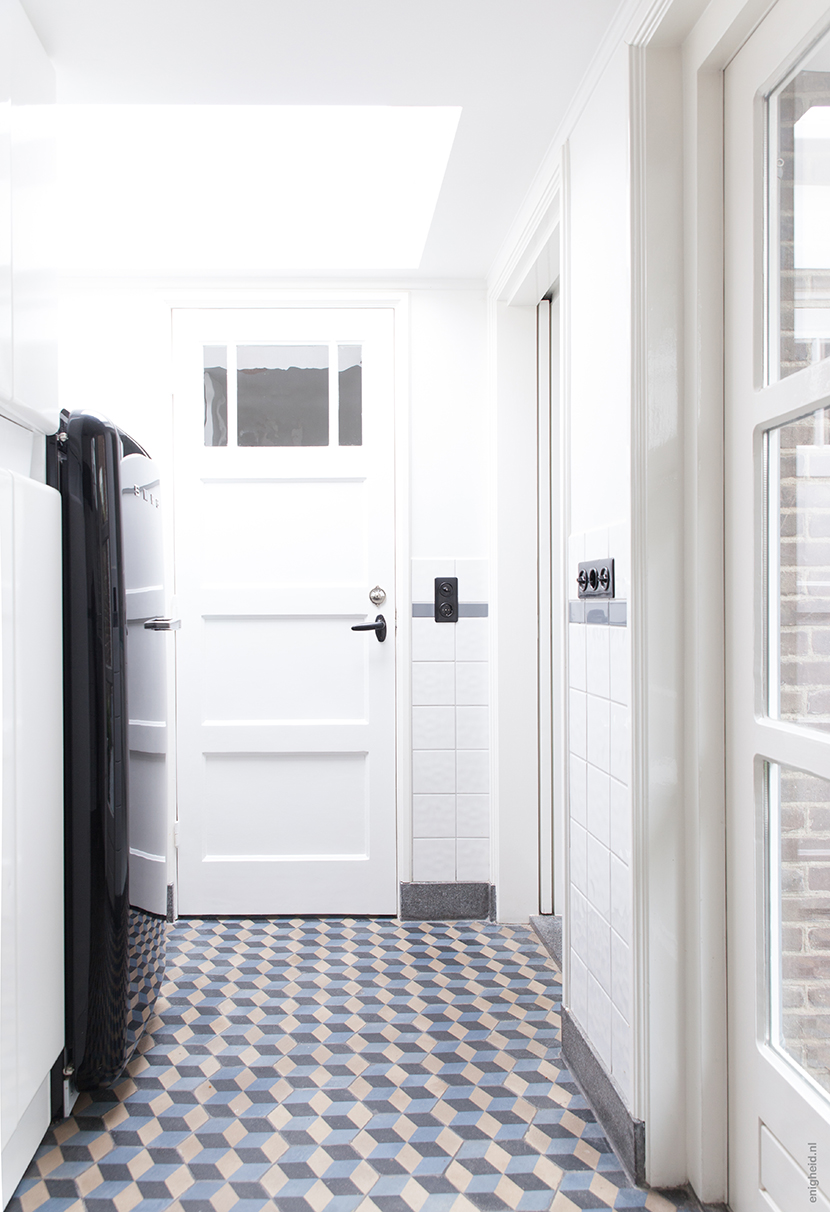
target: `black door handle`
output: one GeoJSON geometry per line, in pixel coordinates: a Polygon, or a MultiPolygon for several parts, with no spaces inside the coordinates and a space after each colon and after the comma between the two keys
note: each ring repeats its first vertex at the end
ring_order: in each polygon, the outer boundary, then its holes
{"type": "Polygon", "coordinates": [[[379,613],[374,623],[361,624],[352,626],[352,631],[375,631],[377,640],[381,643],[385,641],[387,634],[387,625],[383,615],[379,613]]]}

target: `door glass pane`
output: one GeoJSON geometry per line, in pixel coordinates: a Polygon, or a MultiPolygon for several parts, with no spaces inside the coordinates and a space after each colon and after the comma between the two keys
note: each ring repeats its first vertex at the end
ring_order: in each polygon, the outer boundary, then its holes
{"type": "Polygon", "coordinates": [[[768,765],[770,961],[770,1042],[826,1091],[830,1092],[830,781],[792,768],[772,764],[768,765]]]}
{"type": "Polygon", "coordinates": [[[339,445],[344,446],[362,446],[362,345],[340,345],[338,349],[339,421],[339,445]]]}
{"type": "Polygon", "coordinates": [[[264,345],[237,347],[238,419],[238,446],[327,446],[329,441],[329,352],[327,346],[297,346],[264,345]]]}
{"type": "Polygon", "coordinates": [[[769,108],[770,186],[769,210],[770,224],[770,379],[782,378],[830,355],[830,37],[826,37],[808,53],[790,77],[771,95],[769,108]]]}
{"type": "Polygon", "coordinates": [[[769,712],[772,717],[830,731],[830,410],[822,409],[770,431],[767,436],[769,633],[769,712]]]}
{"type": "Polygon", "coordinates": [[[228,446],[227,357],[227,346],[203,346],[205,416],[204,429],[204,445],[209,446],[228,446]]]}

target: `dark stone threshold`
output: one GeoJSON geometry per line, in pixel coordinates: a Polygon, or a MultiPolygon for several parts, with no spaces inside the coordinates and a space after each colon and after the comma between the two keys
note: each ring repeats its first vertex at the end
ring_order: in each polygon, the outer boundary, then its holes
{"type": "Polygon", "coordinates": [[[401,883],[400,920],[428,920],[435,921],[461,919],[476,920],[495,920],[495,887],[488,883],[476,883],[455,882],[451,883],[401,883]]]}
{"type": "Polygon", "coordinates": [[[561,1016],[562,1024],[562,1054],[572,1074],[582,1089],[607,1137],[632,1180],[639,1185],[645,1184],[645,1124],[632,1117],[604,1069],[568,1012],[563,1007],[561,1016]]]}
{"type": "Polygon", "coordinates": [[[562,916],[548,915],[530,916],[529,921],[542,943],[559,967],[562,968],[562,916]]]}

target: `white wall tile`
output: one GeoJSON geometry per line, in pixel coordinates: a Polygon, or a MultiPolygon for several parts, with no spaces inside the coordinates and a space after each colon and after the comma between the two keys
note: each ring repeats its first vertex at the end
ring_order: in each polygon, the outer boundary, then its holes
{"type": "Polygon", "coordinates": [[[486,838],[458,838],[456,845],[456,877],[459,881],[486,882],[490,880],[490,841],[486,838]]]}
{"type": "Polygon", "coordinates": [[[610,843],[609,824],[610,796],[609,776],[590,764],[587,767],[587,827],[594,837],[608,847],[610,843]]]}
{"type": "Polygon", "coordinates": [[[609,838],[611,851],[625,863],[629,864],[631,860],[631,841],[632,831],[630,790],[627,786],[612,778],[609,782],[610,796],[610,819],[609,838]]]}
{"type": "Polygon", "coordinates": [[[412,559],[412,602],[433,602],[435,592],[434,581],[438,576],[456,576],[456,562],[452,559],[412,559]]]}
{"type": "Polygon", "coordinates": [[[489,747],[489,710],[487,706],[456,707],[456,743],[459,749],[485,749],[489,747]]]}
{"type": "Polygon", "coordinates": [[[586,841],[587,837],[586,830],[581,826],[572,821],[570,829],[570,871],[572,884],[585,895],[587,892],[587,858],[586,841]]]}
{"type": "Polygon", "coordinates": [[[586,676],[586,637],[588,629],[584,624],[569,623],[569,683],[572,688],[585,691],[587,687],[586,676]]]}
{"type": "Polygon", "coordinates": [[[567,598],[576,598],[577,591],[576,586],[576,580],[578,573],[578,564],[585,560],[584,548],[585,538],[584,533],[573,533],[568,540],[568,571],[567,598]]]}
{"type": "Polygon", "coordinates": [[[571,887],[570,904],[571,915],[570,926],[570,946],[582,959],[587,960],[588,956],[588,945],[587,922],[588,905],[584,897],[576,888],[571,887]]]}
{"type": "Polygon", "coordinates": [[[588,1036],[594,1050],[607,1069],[611,1068],[612,1055],[611,1044],[611,1017],[612,1005],[609,997],[589,971],[587,983],[588,987],[588,1036]]]}
{"type": "Polygon", "coordinates": [[[571,819],[584,826],[587,824],[586,773],[587,769],[586,762],[573,754],[569,754],[570,776],[569,798],[571,819]]]}
{"type": "Polygon", "coordinates": [[[455,630],[453,625],[438,624],[431,618],[412,618],[412,660],[417,662],[424,661],[453,661],[455,657],[455,630]]]}
{"type": "Polygon", "coordinates": [[[630,751],[631,747],[630,732],[630,708],[617,703],[610,703],[610,763],[607,768],[612,775],[620,781],[627,784],[630,782],[630,751]]]}
{"type": "Polygon", "coordinates": [[[488,837],[490,833],[490,807],[489,796],[485,794],[459,794],[456,798],[456,820],[457,836],[462,837],[488,837]]]}
{"type": "Polygon", "coordinates": [[[610,871],[611,856],[609,850],[588,832],[586,841],[587,882],[585,892],[588,900],[602,915],[607,921],[611,921],[611,904],[610,871]]]}
{"type": "Polygon", "coordinates": [[[413,839],[413,879],[417,882],[451,882],[455,880],[455,840],[451,838],[441,839],[413,839]]]}
{"type": "Polygon", "coordinates": [[[456,624],[447,625],[447,629],[455,630],[456,659],[460,661],[487,661],[489,657],[489,618],[460,618],[456,624]]]}
{"type": "Polygon", "coordinates": [[[413,799],[413,836],[419,838],[454,837],[456,832],[456,802],[454,795],[432,795],[414,794],[413,799]]]}
{"type": "Polygon", "coordinates": [[[612,1031],[612,1052],[611,1071],[613,1079],[627,1107],[631,1110],[632,1102],[632,1033],[630,1025],[612,1005],[611,1015],[612,1031]]]}
{"type": "Polygon", "coordinates": [[[456,789],[460,794],[479,793],[489,793],[489,750],[457,750],[456,755],[457,774],[456,789]]]}
{"type": "Polygon", "coordinates": [[[628,627],[621,627],[611,626],[607,628],[609,635],[609,697],[617,703],[628,704],[630,695],[630,672],[629,631],[628,627]]]}
{"type": "Polygon", "coordinates": [[[460,602],[489,602],[489,562],[485,559],[459,559],[455,561],[456,574],[459,582],[458,589],[460,602]]]}
{"type": "Polygon", "coordinates": [[[584,957],[589,970],[608,995],[611,996],[611,927],[590,903],[586,903],[587,952],[584,957]]]}
{"type": "Polygon", "coordinates": [[[585,625],[586,639],[586,679],[588,693],[607,698],[609,694],[609,627],[604,625],[585,625]]]}
{"type": "Polygon", "coordinates": [[[447,706],[438,707],[432,706],[415,706],[412,711],[412,744],[414,749],[454,749],[456,744],[455,733],[455,708],[447,706]]]}
{"type": "Polygon", "coordinates": [[[630,1022],[631,1016],[631,989],[632,981],[631,958],[629,947],[616,931],[611,929],[611,995],[614,1005],[626,1020],[630,1022]]]}
{"type": "Polygon", "coordinates": [[[587,1036],[588,1032],[588,1021],[587,988],[588,975],[586,967],[571,948],[570,959],[569,1010],[587,1036]]]}
{"type": "Polygon", "coordinates": [[[608,700],[588,694],[586,706],[586,754],[588,762],[609,773],[610,729],[610,719],[609,712],[611,705],[608,700]]]}
{"type": "Polygon", "coordinates": [[[461,705],[472,705],[487,704],[489,697],[489,666],[487,662],[456,662],[456,704],[461,705]]]}
{"type": "Polygon", "coordinates": [[[456,770],[455,772],[456,756],[455,750],[414,750],[412,756],[412,780],[413,794],[451,794],[455,792],[456,770]]]}
{"type": "Polygon", "coordinates": [[[568,715],[569,737],[569,746],[570,752],[584,759],[587,755],[586,742],[586,693],[571,689],[569,693],[569,710],[568,715]]]}
{"type": "Polygon", "coordinates": [[[616,856],[612,855],[610,859],[611,911],[614,928],[624,941],[630,945],[632,933],[632,889],[630,868],[619,860],[616,856]]]}
{"type": "Polygon", "coordinates": [[[453,705],[455,698],[455,665],[451,662],[414,662],[412,666],[412,695],[413,705],[453,705]]]}
{"type": "Polygon", "coordinates": [[[582,558],[587,561],[602,559],[609,556],[609,531],[607,527],[602,527],[585,533],[584,539],[585,545],[585,553],[582,558]]]}

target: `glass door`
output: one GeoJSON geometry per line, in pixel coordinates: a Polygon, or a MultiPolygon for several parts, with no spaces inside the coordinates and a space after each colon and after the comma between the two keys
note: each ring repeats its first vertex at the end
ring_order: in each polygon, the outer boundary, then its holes
{"type": "Polygon", "coordinates": [[[727,758],[729,965],[730,1206],[737,1212],[830,1206],[821,1188],[830,1189],[830,31],[828,0],[780,0],[726,70],[725,81],[725,448],[727,680],[727,758]]]}

